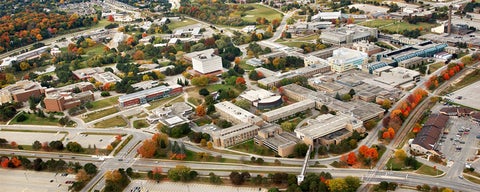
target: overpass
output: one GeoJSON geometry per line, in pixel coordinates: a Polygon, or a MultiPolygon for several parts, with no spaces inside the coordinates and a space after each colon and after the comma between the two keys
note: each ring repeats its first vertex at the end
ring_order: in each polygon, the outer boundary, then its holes
{"type": "Polygon", "coordinates": [[[300,184],[304,179],[306,171],[306,167],[308,166],[308,160],[310,159],[310,155],[312,147],[312,145],[308,145],[308,149],[306,154],[305,157],[304,161],[300,175],[297,175],[297,182],[299,186],[300,184]]]}

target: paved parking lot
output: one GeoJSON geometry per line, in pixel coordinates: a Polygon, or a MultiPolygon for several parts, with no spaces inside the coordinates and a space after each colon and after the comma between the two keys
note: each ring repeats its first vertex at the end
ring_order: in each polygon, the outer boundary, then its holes
{"type": "Polygon", "coordinates": [[[136,192],[134,191],[143,192],[202,192],[229,192],[233,191],[238,192],[267,192],[267,189],[263,189],[248,187],[239,187],[220,185],[215,185],[192,183],[170,182],[165,182],[157,183],[153,181],[141,180],[133,180],[127,187],[123,192],[136,192]]]}
{"type": "Polygon", "coordinates": [[[20,132],[4,131],[0,131],[0,138],[4,138],[9,142],[15,141],[18,145],[29,145],[33,144],[33,142],[37,140],[41,142],[41,143],[46,142],[60,140],[67,134],[63,133],[51,133],[31,132],[20,132]]]}
{"type": "Polygon", "coordinates": [[[77,135],[72,135],[66,138],[64,143],[66,144],[67,143],[71,141],[74,142],[78,142],[82,147],[86,148],[90,145],[92,149],[95,146],[100,149],[105,149],[109,144],[115,140],[115,135],[97,135],[89,134],[87,135],[83,134],[79,134],[77,135]]]}
{"type": "Polygon", "coordinates": [[[472,84],[452,93],[453,94],[449,97],[452,101],[452,102],[471,107],[476,109],[480,109],[480,95],[478,91],[480,88],[480,81],[477,82],[472,84]]]}
{"type": "Polygon", "coordinates": [[[0,175],[2,175],[2,179],[0,179],[0,191],[11,192],[9,191],[36,192],[41,192],[64,191],[68,191],[68,187],[72,184],[65,184],[66,181],[75,181],[75,175],[61,176],[60,172],[57,176],[56,173],[48,172],[42,172],[30,171],[11,169],[0,169],[0,175]]]}
{"type": "Polygon", "coordinates": [[[478,147],[478,140],[475,136],[480,134],[480,127],[477,122],[472,121],[470,117],[462,117],[450,116],[449,122],[445,131],[446,133],[448,130],[448,134],[444,134],[441,139],[437,142],[439,146],[440,151],[444,154],[447,160],[455,162],[457,161],[461,162],[465,162],[474,158],[478,147]],[[470,129],[470,131],[467,130],[470,129]]]}

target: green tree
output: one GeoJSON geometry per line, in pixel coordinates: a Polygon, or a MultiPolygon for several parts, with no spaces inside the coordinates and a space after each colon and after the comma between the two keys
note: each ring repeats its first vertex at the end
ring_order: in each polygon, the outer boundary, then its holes
{"type": "Polygon", "coordinates": [[[169,170],[168,173],[168,178],[173,181],[180,181],[185,182],[191,180],[195,178],[191,178],[191,168],[183,165],[177,165],[176,167],[169,170]]]}
{"type": "Polygon", "coordinates": [[[69,142],[68,144],[67,142],[66,149],[71,152],[78,153],[83,152],[84,149],[82,147],[79,143],[75,142],[69,142]]]}
{"type": "Polygon", "coordinates": [[[293,155],[296,157],[305,157],[306,154],[308,150],[308,146],[304,143],[299,143],[294,146],[294,150],[293,155]]]}
{"type": "Polygon", "coordinates": [[[36,141],[34,141],[33,145],[32,143],[32,148],[33,150],[37,150],[41,149],[42,145],[37,139],[36,141]]]}
{"type": "Polygon", "coordinates": [[[203,88],[199,90],[199,94],[203,96],[206,96],[210,94],[210,92],[205,88],[203,88]]]}
{"type": "Polygon", "coordinates": [[[97,174],[97,166],[91,163],[88,163],[84,165],[84,170],[85,170],[87,174],[92,175],[93,175],[97,174]]]}
{"type": "Polygon", "coordinates": [[[347,190],[345,191],[349,192],[353,192],[357,191],[357,190],[360,186],[360,179],[356,177],[348,176],[344,178],[345,181],[347,185],[347,190]]]}
{"type": "Polygon", "coordinates": [[[328,184],[328,186],[331,192],[346,192],[349,188],[346,183],[345,179],[341,178],[334,178],[336,179],[331,179],[328,184]]]}

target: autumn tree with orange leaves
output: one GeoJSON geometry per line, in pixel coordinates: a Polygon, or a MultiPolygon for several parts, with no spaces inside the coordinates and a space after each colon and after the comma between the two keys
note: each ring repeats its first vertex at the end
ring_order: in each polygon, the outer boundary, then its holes
{"type": "Polygon", "coordinates": [[[346,161],[348,165],[353,165],[357,163],[357,158],[354,152],[350,152],[347,157],[347,161],[346,161]]]}

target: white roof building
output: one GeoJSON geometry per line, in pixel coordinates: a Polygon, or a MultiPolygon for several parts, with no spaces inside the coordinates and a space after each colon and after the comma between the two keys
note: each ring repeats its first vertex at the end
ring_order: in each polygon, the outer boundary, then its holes
{"type": "Polygon", "coordinates": [[[213,54],[199,54],[193,57],[192,56],[192,61],[193,69],[198,72],[202,74],[206,74],[218,71],[220,71],[223,69],[221,57],[213,54]]]}

